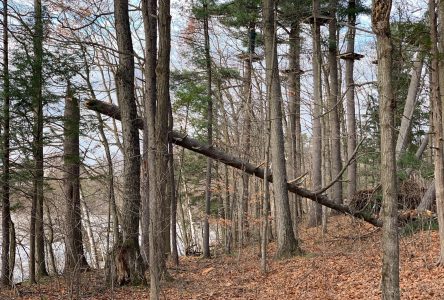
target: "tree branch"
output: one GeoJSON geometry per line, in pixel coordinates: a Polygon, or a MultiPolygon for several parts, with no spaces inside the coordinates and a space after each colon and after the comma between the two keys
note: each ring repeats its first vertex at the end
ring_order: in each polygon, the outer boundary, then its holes
{"type": "MultiPolygon", "coordinates": [[[[172,130],[169,137],[172,143],[208,157],[257,177],[263,179],[265,170],[241,159],[225,152],[213,146],[205,144],[187,136],[187,134],[182,134],[172,130]]],[[[320,194],[300,187],[294,183],[287,183],[287,187],[289,191],[298,195],[312,200],[320,204],[342,213],[350,215],[361,219],[375,226],[381,227],[383,222],[373,216],[363,212],[354,212],[346,205],[336,203],[331,200],[324,194],[320,194]]],[[[96,100],[87,100],[85,106],[89,109],[111,117],[120,121],[120,111],[117,106],[96,100]]],[[[138,129],[143,130],[143,122],[142,118],[137,118],[134,123],[138,129]]],[[[272,174],[266,177],[269,182],[273,181],[272,174]]]]}

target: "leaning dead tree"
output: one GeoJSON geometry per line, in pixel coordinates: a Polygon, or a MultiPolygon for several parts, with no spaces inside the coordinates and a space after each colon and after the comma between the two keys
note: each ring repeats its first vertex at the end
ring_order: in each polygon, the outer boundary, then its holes
{"type": "MultiPolygon", "coordinates": [[[[265,169],[227,153],[216,147],[202,143],[194,139],[189,137],[185,134],[174,131],[171,131],[169,138],[172,143],[230,166],[262,179],[264,178],[265,169]]],[[[327,195],[309,190],[299,187],[297,183],[287,183],[288,191],[312,200],[320,204],[342,213],[350,215],[361,219],[377,227],[382,227],[382,221],[372,215],[365,212],[353,211],[349,206],[336,203],[327,197],[327,195]]],[[[120,121],[120,110],[117,106],[97,100],[89,100],[84,105],[89,109],[95,111],[113,118],[120,121]]],[[[136,127],[143,130],[143,121],[141,117],[136,120],[136,127]]],[[[270,170],[269,174],[266,178],[270,182],[274,181],[270,170]]]]}

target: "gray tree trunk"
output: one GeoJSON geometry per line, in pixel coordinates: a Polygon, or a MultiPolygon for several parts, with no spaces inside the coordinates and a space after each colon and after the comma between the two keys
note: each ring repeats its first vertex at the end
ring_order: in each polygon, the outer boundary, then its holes
{"type": "MultiPolygon", "coordinates": [[[[302,173],[302,161],[301,120],[300,112],[301,102],[301,85],[300,54],[301,48],[300,27],[298,22],[293,22],[291,25],[289,37],[289,66],[290,72],[288,76],[289,98],[289,112],[291,149],[292,173],[293,178],[298,178],[302,173]]],[[[294,208],[293,225],[295,233],[297,232],[297,226],[298,218],[302,216],[301,198],[294,194],[294,208]]]]}
{"type": "MultiPolygon", "coordinates": [[[[253,55],[255,51],[255,38],[256,34],[255,29],[255,21],[250,21],[248,28],[248,57],[244,61],[245,67],[243,93],[243,108],[244,120],[242,138],[243,157],[247,161],[249,160],[251,148],[251,118],[253,113],[252,110],[252,95],[251,91],[252,87],[252,79],[253,55]]],[[[249,192],[249,175],[243,172],[242,177],[242,192],[239,216],[239,244],[242,246],[244,242],[244,238],[246,238],[248,234],[248,221],[247,219],[250,193],[249,192]]]]}
{"type": "Polygon", "coordinates": [[[150,205],[149,199],[151,190],[149,186],[150,182],[149,175],[156,176],[153,172],[154,165],[148,163],[153,159],[151,147],[153,147],[155,128],[155,115],[157,98],[156,81],[157,47],[157,0],[142,0],[142,12],[144,25],[145,39],[145,65],[144,72],[146,83],[145,82],[144,117],[145,130],[144,135],[144,158],[143,168],[145,175],[146,185],[142,205],[142,213],[141,217],[142,229],[142,253],[145,258],[145,263],[149,265],[149,237],[150,215],[149,209],[150,205]]]}
{"type": "Polygon", "coordinates": [[[374,0],[372,12],[372,28],[376,35],[377,41],[378,75],[377,73],[380,104],[379,114],[380,116],[381,140],[381,180],[383,201],[382,206],[383,233],[382,240],[383,261],[382,270],[382,299],[400,299],[399,280],[399,243],[398,238],[397,187],[395,149],[394,116],[395,104],[392,83],[392,46],[390,32],[390,14],[392,1],[378,0],[374,0]]]}
{"type": "Polygon", "coordinates": [[[85,221],[85,228],[88,236],[88,240],[90,248],[91,262],[97,270],[98,269],[100,268],[99,261],[99,257],[97,247],[94,236],[94,234],[91,222],[90,216],[90,212],[88,206],[87,206],[83,197],[81,197],[81,206],[83,214],[83,218],[85,221]]]}
{"type": "Polygon", "coordinates": [[[406,149],[408,140],[407,137],[409,133],[413,119],[413,115],[414,111],[417,101],[417,95],[420,83],[422,69],[423,67],[423,57],[417,52],[415,55],[409,87],[407,96],[402,117],[401,124],[398,135],[396,146],[396,160],[398,161],[401,155],[406,149]]]}
{"type": "MultiPolygon", "coordinates": [[[[171,245],[171,257],[175,265],[178,266],[179,264],[179,258],[177,242],[177,198],[175,177],[174,170],[174,166],[173,145],[171,141],[169,141],[168,146],[168,170],[169,174],[168,193],[170,200],[171,209],[170,210],[170,218],[167,218],[167,222],[171,220],[170,225],[171,230],[167,233],[170,235],[171,245]]],[[[169,132],[173,132],[173,117],[171,103],[169,103],[170,107],[169,106],[168,118],[169,116],[168,124],[168,128],[169,132]]]]}
{"type": "Polygon", "coordinates": [[[431,83],[434,93],[432,94],[435,100],[436,106],[433,107],[433,111],[435,118],[435,179],[436,197],[437,215],[439,227],[440,247],[440,255],[437,264],[443,267],[444,263],[444,140],[443,142],[444,134],[444,117],[442,112],[444,108],[444,76],[442,72],[444,71],[444,62],[441,60],[438,61],[439,56],[444,52],[444,34],[442,31],[444,28],[444,24],[442,24],[444,17],[444,5],[443,1],[439,1],[438,10],[438,16],[440,20],[439,31],[440,36],[438,41],[437,18],[435,11],[436,8],[435,1],[430,0],[429,5],[429,11],[433,10],[433,13],[430,13],[430,20],[432,48],[432,54],[434,54],[432,60],[432,74],[436,75],[431,77],[436,81],[431,83]],[[439,50],[437,47],[439,44],[439,50]]]}
{"type": "MultiPolygon", "coordinates": [[[[328,57],[330,81],[330,93],[328,101],[329,121],[331,137],[331,156],[330,154],[331,162],[331,177],[334,178],[339,174],[342,168],[342,161],[340,145],[341,145],[340,125],[339,112],[339,100],[338,96],[339,92],[338,75],[338,63],[337,59],[338,55],[337,42],[337,22],[336,18],[337,0],[330,0],[330,8],[329,6],[330,13],[333,17],[329,24],[329,40],[328,57]]],[[[342,203],[342,181],[341,178],[333,185],[332,199],[338,203],[342,203]]]]}
{"type": "Polygon", "coordinates": [[[264,30],[264,35],[266,59],[266,69],[267,95],[270,109],[271,129],[271,144],[272,166],[273,182],[277,220],[276,219],[277,248],[276,257],[281,258],[288,257],[300,253],[299,244],[295,237],[293,230],[290,212],[285,161],[285,155],[282,120],[282,99],[279,75],[277,55],[276,28],[274,15],[276,2],[272,0],[263,0],[264,30]]]}
{"type": "MultiPolygon", "coordinates": [[[[312,181],[313,189],[316,190],[320,189],[322,185],[322,174],[321,170],[322,166],[322,128],[321,124],[322,110],[322,99],[321,56],[320,27],[319,19],[318,18],[320,14],[320,4],[319,0],[313,0],[313,9],[314,23],[312,27],[313,35],[313,87],[314,85],[312,112],[312,174],[312,181]]],[[[308,226],[311,227],[320,225],[322,221],[322,208],[317,202],[311,202],[309,211],[308,226]]]]}
{"type": "MultiPolygon", "coordinates": [[[[354,68],[354,59],[347,59],[345,63],[346,104],[347,136],[347,152],[348,156],[347,159],[350,160],[356,146],[356,140],[357,138],[356,133],[355,98],[354,68]]],[[[356,23],[356,14],[354,11],[356,7],[356,0],[349,0],[348,5],[349,12],[348,15],[348,22],[349,26],[346,38],[347,40],[347,53],[354,53],[355,49],[355,35],[356,31],[355,27],[356,23]]],[[[347,198],[350,202],[357,189],[357,161],[352,159],[347,169],[348,179],[348,185],[347,198]]]]}

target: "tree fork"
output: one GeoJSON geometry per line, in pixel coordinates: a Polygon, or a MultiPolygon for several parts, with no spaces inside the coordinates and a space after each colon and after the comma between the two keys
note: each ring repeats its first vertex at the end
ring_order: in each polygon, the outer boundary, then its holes
{"type": "MultiPolygon", "coordinates": [[[[249,174],[263,179],[264,175],[265,169],[243,160],[237,157],[227,153],[213,146],[205,144],[176,131],[171,131],[170,136],[171,142],[177,145],[192,151],[221,162],[225,164],[243,171],[249,174]]],[[[323,194],[318,194],[312,191],[300,187],[294,183],[287,183],[289,191],[298,195],[312,200],[320,204],[342,213],[350,215],[363,220],[377,227],[382,227],[382,221],[372,216],[362,212],[354,212],[346,205],[336,203],[323,194]]],[[[89,109],[108,116],[120,121],[120,110],[117,106],[97,100],[87,100],[85,106],[89,109]]],[[[135,123],[140,130],[143,130],[143,122],[142,118],[138,118],[135,123]]],[[[266,176],[269,182],[273,182],[272,175],[266,176]]]]}

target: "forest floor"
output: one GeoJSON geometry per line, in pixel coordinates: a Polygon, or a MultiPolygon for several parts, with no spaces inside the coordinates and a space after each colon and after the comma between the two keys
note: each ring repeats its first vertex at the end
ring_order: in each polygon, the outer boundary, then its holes
{"type": "MultiPolygon", "coordinates": [[[[380,299],[381,241],[381,231],[366,223],[344,216],[330,217],[328,233],[323,235],[320,228],[300,229],[300,236],[305,255],[285,260],[268,260],[268,274],[261,274],[258,245],[245,248],[229,256],[220,255],[210,259],[204,259],[197,257],[181,257],[179,268],[171,268],[169,271],[174,280],[163,284],[162,299],[380,299]]],[[[400,239],[401,285],[402,299],[444,299],[444,269],[433,266],[439,254],[439,240],[437,231],[420,231],[414,234],[405,235],[400,239]]],[[[105,285],[101,271],[83,273],[78,279],[80,287],[78,291],[81,299],[149,299],[149,291],[147,287],[120,287],[111,289],[105,285]]],[[[69,299],[69,282],[63,277],[53,277],[33,286],[25,283],[18,286],[16,292],[0,290],[0,299],[69,299]]],[[[274,245],[270,244],[269,255],[274,254],[274,245]]]]}

